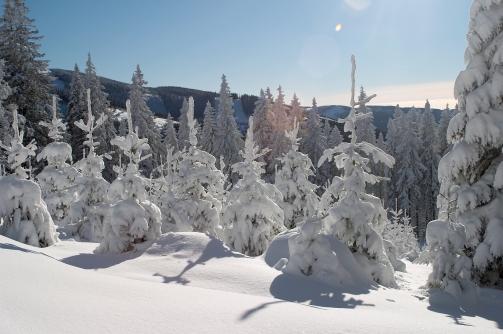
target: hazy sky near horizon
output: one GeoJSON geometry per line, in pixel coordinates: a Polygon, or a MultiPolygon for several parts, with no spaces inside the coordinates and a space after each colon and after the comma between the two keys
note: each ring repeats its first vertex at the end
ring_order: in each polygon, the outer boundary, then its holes
{"type": "Polygon", "coordinates": [[[444,108],[446,101],[454,105],[453,86],[458,73],[465,68],[463,58],[471,0],[237,0],[70,0],[26,0],[30,18],[35,19],[35,25],[43,37],[41,51],[45,53],[51,68],[73,69],[76,62],[83,71],[89,51],[97,69],[98,75],[129,83],[138,63],[150,86],[177,86],[219,92],[222,73],[226,75],[232,92],[258,95],[261,88],[270,87],[274,92],[281,85],[289,102],[296,91],[303,105],[309,105],[315,96],[319,105],[336,104],[348,105],[350,92],[350,55],[354,54],[357,62],[356,81],[357,86],[363,85],[368,94],[378,94],[371,104],[400,104],[405,107],[413,105],[423,108],[425,99],[430,99],[434,107],[444,108]]]}

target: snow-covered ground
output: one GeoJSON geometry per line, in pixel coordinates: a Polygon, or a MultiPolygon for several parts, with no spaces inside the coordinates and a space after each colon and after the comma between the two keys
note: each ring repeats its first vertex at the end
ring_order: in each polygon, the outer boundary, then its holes
{"type": "Polygon", "coordinates": [[[277,237],[264,256],[257,258],[247,257],[230,249],[218,239],[201,233],[166,233],[144,252],[128,253],[117,255],[92,253],[98,244],[63,240],[51,247],[40,249],[0,236],[0,333],[42,333],[115,332],[158,333],[162,332],[193,333],[266,333],[376,333],[482,333],[497,332],[503,328],[503,291],[482,288],[479,305],[461,307],[445,293],[434,294],[431,301],[422,285],[430,271],[429,267],[407,263],[407,273],[396,273],[400,289],[376,288],[336,288],[319,284],[308,278],[287,275],[271,267],[281,258],[288,257],[287,232],[277,237]]]}

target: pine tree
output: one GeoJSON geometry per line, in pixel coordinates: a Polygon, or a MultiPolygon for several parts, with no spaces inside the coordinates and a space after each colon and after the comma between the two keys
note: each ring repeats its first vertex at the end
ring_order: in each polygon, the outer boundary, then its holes
{"type": "MultiPolygon", "coordinates": [[[[379,183],[375,185],[374,186],[374,195],[379,198],[380,198],[383,203],[386,199],[386,185],[389,180],[384,179],[379,183]]],[[[374,171],[377,175],[381,176],[385,176],[385,169],[386,169],[385,165],[381,163],[378,163],[374,165],[374,171]]],[[[376,143],[376,146],[382,150],[385,151],[385,144],[384,137],[382,132],[380,132],[376,143]]]]}
{"type": "MultiPolygon", "coordinates": [[[[374,118],[371,110],[366,106],[361,105],[357,108],[359,113],[365,114],[369,114],[369,116],[358,121],[356,125],[357,132],[356,134],[359,141],[364,141],[373,145],[377,144],[376,143],[376,136],[375,132],[376,128],[373,123],[374,118]]],[[[360,93],[358,97],[358,101],[363,101],[368,97],[364,90],[363,86],[360,87],[360,93]]]]}
{"type": "Polygon", "coordinates": [[[189,144],[189,129],[187,116],[188,108],[188,102],[186,98],[184,98],[183,101],[182,107],[180,110],[179,124],[178,133],[178,141],[179,149],[182,150],[186,148],[189,144]]]}
{"type": "Polygon", "coordinates": [[[290,118],[291,120],[290,129],[293,129],[293,123],[295,119],[298,124],[302,124],[306,121],[307,117],[306,110],[300,106],[297,95],[294,92],[293,100],[292,98],[291,105],[290,118]]]}
{"type": "Polygon", "coordinates": [[[438,125],[437,130],[437,137],[438,141],[437,146],[437,152],[441,158],[452,148],[452,144],[449,144],[447,140],[447,131],[449,123],[452,118],[451,110],[449,109],[449,105],[447,104],[445,109],[442,111],[441,118],[438,125]]]}
{"type": "MultiPolygon", "coordinates": [[[[392,266],[386,254],[381,233],[383,227],[388,223],[386,212],[382,207],[379,199],[365,192],[366,182],[374,183],[378,181],[377,177],[366,172],[368,170],[366,166],[368,160],[359,154],[359,150],[370,156],[377,162],[383,162],[389,167],[393,167],[394,159],[383,151],[370,143],[362,142],[358,143],[355,126],[356,121],[370,115],[356,112],[355,91],[355,74],[356,66],[354,56],[352,56],[351,89],[351,109],[349,114],[346,118],[338,121],[345,123],[344,130],[350,132],[351,143],[343,143],[333,149],[326,149],[318,163],[319,167],[327,158],[330,163],[334,154],[338,155],[333,159],[338,166],[344,168],[344,176],[335,178],[327,190],[337,201],[333,205],[324,221],[326,231],[333,234],[351,250],[358,262],[374,268],[372,274],[373,279],[383,285],[391,287],[397,287],[392,266]]],[[[364,105],[376,95],[371,95],[364,100],[358,102],[358,106],[364,105]]]]}
{"type": "Polygon", "coordinates": [[[95,252],[100,253],[120,253],[138,249],[144,243],[150,240],[154,240],[161,236],[161,213],[159,208],[148,200],[146,188],[148,180],[140,175],[138,167],[140,162],[149,156],[141,156],[144,151],[150,150],[147,138],[139,138],[137,133],[133,130],[130,101],[126,100],[126,105],[128,124],[128,135],[124,137],[117,137],[112,140],[111,144],[119,147],[130,160],[123,177],[117,179],[110,185],[109,197],[118,197],[118,201],[110,207],[103,226],[103,238],[95,252]]]}
{"type": "Polygon", "coordinates": [[[299,128],[297,123],[287,136],[291,145],[289,152],[283,156],[280,160],[282,167],[276,172],[275,179],[275,186],[282,194],[282,200],[277,203],[284,210],[285,220],[284,225],[289,229],[293,228],[307,217],[315,216],[318,205],[318,199],[315,193],[318,187],[309,181],[309,177],[314,175],[314,167],[308,156],[298,151],[298,140],[297,136],[299,128]]]}
{"type": "Polygon", "coordinates": [[[216,127],[216,123],[214,109],[208,100],[204,111],[203,130],[202,128],[201,141],[202,141],[201,145],[201,149],[211,154],[215,153],[213,147],[215,140],[217,128],[216,127]]]}
{"type": "MultiPolygon", "coordinates": [[[[215,141],[214,152],[215,157],[223,156],[223,160],[228,169],[237,162],[242,161],[239,153],[244,144],[240,134],[238,130],[236,121],[234,117],[234,113],[232,97],[225,76],[223,74],[218,107],[217,124],[217,133],[215,141]]],[[[233,173],[229,173],[230,169],[223,171],[226,174],[231,174],[231,181],[233,183],[237,182],[238,178],[237,174],[233,173]]]]}
{"type": "Polygon", "coordinates": [[[468,45],[465,55],[466,69],[460,72],[455,82],[454,93],[459,105],[459,112],[450,122],[447,133],[449,142],[454,146],[442,159],[439,166],[439,179],[451,182],[457,187],[457,207],[460,214],[454,219],[454,223],[460,224],[465,228],[466,240],[464,252],[473,262],[470,277],[476,284],[503,285],[503,265],[502,228],[503,214],[501,209],[503,169],[501,148],[503,144],[500,125],[503,90],[503,74],[500,55],[503,49],[499,41],[503,27],[500,23],[502,17],[500,0],[484,1],[474,1],[471,7],[467,38],[468,45]]]}
{"type": "Polygon", "coordinates": [[[92,62],[90,53],[88,53],[88,59],[86,63],[85,78],[85,85],[86,89],[90,89],[93,115],[94,115],[97,120],[102,114],[104,116],[102,125],[97,129],[96,134],[97,140],[100,144],[96,152],[99,155],[109,155],[111,159],[105,159],[105,168],[103,172],[103,177],[110,182],[116,177],[112,167],[118,163],[118,154],[108,154],[114,150],[110,142],[116,136],[116,132],[114,124],[114,116],[107,98],[108,94],[104,92],[104,86],[102,86],[96,73],[95,65],[92,62]]]}
{"type": "MultiPolygon", "coordinates": [[[[3,67],[4,69],[4,61],[0,59],[0,141],[4,143],[9,143],[12,139],[10,134],[11,130],[8,114],[9,113],[6,108],[4,102],[11,93],[11,89],[5,81],[3,67]]],[[[8,154],[0,151],[0,165],[5,167],[7,160],[8,154]]]]}
{"type": "Polygon", "coordinates": [[[227,203],[222,210],[221,222],[224,227],[224,235],[227,243],[236,250],[246,255],[257,256],[265,252],[276,235],[285,230],[283,210],[274,202],[275,197],[282,195],[274,185],[265,183],[259,176],[264,172],[263,163],[256,161],[261,154],[253,139],[253,117],[250,117],[249,122],[250,126],[247,133],[244,151],[240,151],[245,161],[236,163],[232,167],[241,177],[229,193],[227,203]]]}
{"type": "Polygon", "coordinates": [[[318,162],[325,149],[326,138],[324,137],[320,119],[317,108],[316,99],[313,98],[313,107],[308,112],[308,118],[305,131],[305,137],[301,141],[301,152],[308,155],[312,161],[316,171],[315,181],[318,186],[324,185],[327,179],[327,175],[322,174],[322,171],[318,165],[318,162]]]}
{"type": "Polygon", "coordinates": [[[390,119],[387,126],[388,132],[386,136],[385,152],[395,157],[395,162],[394,169],[391,169],[385,166],[385,176],[390,180],[385,183],[386,191],[386,196],[385,203],[388,205],[395,202],[398,197],[399,192],[397,185],[398,176],[397,172],[400,168],[401,164],[402,154],[399,149],[403,139],[404,132],[406,129],[406,117],[398,104],[395,109],[393,119],[390,119]]]}
{"type": "MultiPolygon", "coordinates": [[[[254,136],[255,142],[258,146],[260,150],[264,150],[271,147],[272,142],[273,138],[272,139],[274,129],[270,121],[269,113],[271,113],[272,107],[270,100],[266,95],[264,91],[261,88],[259,99],[255,103],[255,107],[253,115],[254,121],[254,136]]],[[[259,158],[263,160],[263,162],[268,162],[267,154],[259,158]]]]}
{"type": "Polygon", "coordinates": [[[161,156],[165,156],[165,150],[162,141],[160,131],[155,122],[153,114],[150,110],[146,103],[146,96],[147,92],[144,86],[148,82],[144,80],[139,64],[132,78],[132,84],[130,92],[131,114],[133,126],[138,135],[148,140],[152,155],[151,158],[144,160],[140,163],[140,168],[145,176],[149,176],[158,165],[159,167],[161,156]]]}
{"type": "Polygon", "coordinates": [[[438,139],[436,135],[436,123],[428,101],[426,101],[424,113],[421,119],[420,136],[422,142],[421,157],[421,161],[425,169],[421,185],[421,195],[422,193],[421,207],[422,213],[418,222],[417,232],[420,237],[419,241],[423,244],[427,222],[434,220],[436,217],[436,200],[439,190],[438,173],[437,169],[440,158],[437,153],[437,146],[438,139]]]}
{"type": "Polygon", "coordinates": [[[25,117],[25,130],[24,143],[28,144],[33,138],[41,148],[47,144],[47,130],[38,123],[42,121],[50,121],[46,109],[50,105],[53,97],[49,94],[50,84],[53,78],[49,76],[47,69],[48,61],[39,59],[45,56],[39,52],[41,36],[37,36],[38,31],[33,24],[34,20],[27,17],[29,10],[25,5],[23,0],[6,0],[4,6],[4,14],[0,21],[0,58],[5,61],[4,71],[5,75],[4,79],[12,90],[11,94],[7,97],[6,104],[16,104],[19,115],[25,117]]]}
{"type": "Polygon", "coordinates": [[[74,71],[72,75],[72,79],[70,84],[69,99],[66,116],[66,120],[68,124],[68,129],[69,143],[72,149],[72,153],[73,161],[77,161],[83,158],[84,141],[86,140],[86,133],[74,124],[81,119],[86,119],[87,115],[87,105],[86,90],[80,76],[79,66],[75,63],[74,71]]]}
{"type": "Polygon", "coordinates": [[[123,137],[127,135],[128,131],[127,124],[128,122],[126,118],[122,118],[121,120],[120,118],[119,131],[119,136],[123,137]]]}
{"type": "Polygon", "coordinates": [[[163,142],[167,152],[171,146],[173,148],[173,152],[175,152],[179,151],[179,148],[177,134],[174,127],[173,123],[173,119],[170,114],[168,114],[166,123],[164,127],[164,138],[163,142]]]}
{"type": "MultiPolygon", "coordinates": [[[[419,152],[421,148],[421,141],[417,136],[413,129],[412,122],[413,114],[406,115],[406,123],[405,132],[403,137],[397,148],[398,154],[400,154],[400,164],[395,174],[396,178],[396,194],[398,201],[398,207],[409,212],[412,225],[418,227],[420,210],[422,204],[421,202],[422,196],[420,184],[422,183],[424,174],[427,168],[422,164],[419,152]]],[[[421,233],[420,239],[424,237],[421,233]]]]}
{"type": "MultiPolygon", "coordinates": [[[[326,148],[329,149],[334,148],[339,145],[343,142],[343,138],[337,126],[335,125],[334,125],[327,140],[327,144],[326,148]]],[[[330,173],[329,178],[330,182],[332,181],[333,177],[338,176],[340,175],[339,170],[335,164],[332,164],[328,167],[330,167],[329,171],[330,173]]]]}
{"type": "Polygon", "coordinates": [[[269,164],[266,169],[270,172],[274,171],[278,163],[278,159],[288,152],[290,144],[286,136],[285,132],[290,130],[290,120],[287,113],[287,108],[284,104],[284,96],[282,92],[281,86],[279,86],[278,91],[278,96],[273,106],[272,111],[274,115],[274,125],[273,140],[271,144],[271,151],[269,157],[269,164]]]}

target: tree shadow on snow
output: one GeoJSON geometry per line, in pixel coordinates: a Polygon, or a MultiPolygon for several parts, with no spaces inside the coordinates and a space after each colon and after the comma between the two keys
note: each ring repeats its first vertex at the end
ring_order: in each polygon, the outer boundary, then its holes
{"type": "Polygon", "coordinates": [[[0,243],[0,248],[3,249],[19,251],[25,252],[27,253],[38,254],[50,257],[49,255],[39,252],[20,247],[9,243],[0,243]]]}
{"type": "Polygon", "coordinates": [[[116,254],[105,254],[83,253],[65,258],[61,259],[60,261],[66,264],[84,269],[103,269],[111,267],[119,264],[126,261],[134,259],[142,255],[142,252],[126,252],[128,253],[116,254]]]}
{"type": "Polygon", "coordinates": [[[430,296],[428,310],[438,313],[444,314],[449,318],[453,319],[455,324],[465,326],[473,326],[466,322],[469,318],[480,317],[494,322],[496,328],[503,329],[503,291],[489,288],[483,288],[478,303],[474,304],[465,303],[461,302],[446,292],[442,291],[434,293],[430,296]]]}
{"type": "MultiPolygon", "coordinates": [[[[163,278],[163,283],[169,283],[173,282],[184,285],[185,285],[191,282],[186,278],[182,277],[185,273],[198,265],[205,265],[209,260],[232,257],[239,258],[245,258],[246,256],[235,251],[222,242],[220,239],[210,235],[206,235],[210,240],[202,251],[199,257],[196,261],[191,260],[187,260],[187,265],[177,276],[168,276],[157,273],[154,276],[163,278]]],[[[159,244],[165,244],[174,247],[173,253],[168,254],[174,257],[179,257],[177,252],[182,251],[186,247],[184,242],[180,240],[179,241],[180,235],[174,234],[168,234],[156,243],[159,244]]]]}

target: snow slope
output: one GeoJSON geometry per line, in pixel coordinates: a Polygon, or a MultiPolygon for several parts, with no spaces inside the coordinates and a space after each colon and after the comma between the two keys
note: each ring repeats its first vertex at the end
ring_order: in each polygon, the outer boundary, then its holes
{"type": "Polygon", "coordinates": [[[268,265],[288,256],[287,239],[290,231],[276,239],[263,257],[249,258],[233,251],[216,238],[198,233],[175,233],[165,234],[142,253],[128,253],[117,255],[92,253],[98,244],[76,242],[70,239],[44,249],[34,248],[0,236],[0,333],[46,333],[117,332],[122,331],[148,333],[168,332],[199,333],[264,333],[268,332],[283,333],[365,333],[372,332],[395,333],[422,333],[426,332],[451,333],[485,333],[496,332],[503,328],[503,291],[482,289],[481,302],[475,306],[462,308],[442,293],[432,295],[430,303],[422,286],[431,268],[407,263],[408,273],[398,273],[399,290],[370,287],[339,289],[319,284],[307,278],[286,275],[268,265]]]}

